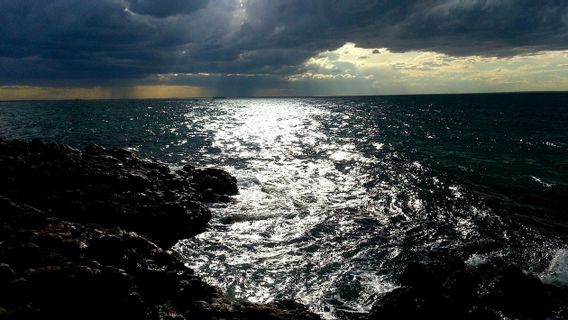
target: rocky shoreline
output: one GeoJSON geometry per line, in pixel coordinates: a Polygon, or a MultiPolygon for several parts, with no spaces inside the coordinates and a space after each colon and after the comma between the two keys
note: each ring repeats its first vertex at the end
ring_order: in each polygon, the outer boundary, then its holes
{"type": "Polygon", "coordinates": [[[229,301],[220,290],[205,283],[183,264],[179,256],[168,249],[179,239],[190,237],[205,230],[211,214],[203,202],[230,201],[229,196],[238,193],[236,180],[224,171],[215,169],[197,169],[189,165],[174,173],[163,163],[139,159],[134,153],[123,149],[109,150],[93,145],[81,151],[62,144],[0,140],[0,318],[5,319],[279,319],[320,319],[304,306],[292,301],[283,301],[264,305],[238,301],[229,301]]]}
{"type": "Polygon", "coordinates": [[[568,319],[568,290],[543,283],[539,278],[522,270],[517,266],[509,264],[499,258],[495,258],[472,264],[454,256],[446,256],[438,254],[434,258],[418,263],[409,263],[399,277],[400,287],[384,295],[373,307],[367,319],[458,319],[481,320],[516,319],[568,319]]]}
{"type": "MultiPolygon", "coordinates": [[[[305,306],[292,301],[281,301],[270,305],[228,300],[220,290],[207,284],[186,267],[179,256],[168,249],[179,240],[193,236],[205,230],[211,214],[205,202],[229,202],[238,191],[236,179],[226,172],[218,169],[200,169],[187,165],[174,173],[162,162],[139,159],[133,152],[123,149],[107,149],[93,144],[81,151],[65,145],[36,141],[14,141],[0,140],[0,319],[9,319],[321,319],[305,306]]],[[[352,316],[362,319],[568,319],[568,291],[544,284],[538,278],[502,261],[496,260],[472,266],[455,257],[438,257],[432,260],[409,264],[400,276],[400,288],[383,295],[368,314],[352,316]]]]}

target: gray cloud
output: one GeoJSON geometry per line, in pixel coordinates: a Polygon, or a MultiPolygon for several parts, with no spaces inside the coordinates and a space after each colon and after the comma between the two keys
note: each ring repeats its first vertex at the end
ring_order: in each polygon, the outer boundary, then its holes
{"type": "MultiPolygon", "coordinates": [[[[392,51],[429,50],[456,56],[480,55],[491,56],[508,56],[533,53],[544,50],[568,49],[568,2],[561,0],[436,0],[429,1],[344,0],[214,0],[92,0],[0,0],[0,84],[107,84],[142,81],[160,73],[229,73],[270,75],[271,79],[297,73],[304,61],[322,51],[338,48],[346,42],[353,42],[362,47],[373,48],[387,47],[392,51]]],[[[252,88],[257,82],[247,79],[247,88],[252,88]]],[[[231,87],[239,83],[227,81],[231,87]]]]}
{"type": "Polygon", "coordinates": [[[164,17],[187,14],[191,13],[207,5],[208,0],[162,0],[158,1],[152,0],[126,0],[126,7],[131,11],[135,13],[148,15],[158,17],[164,17]]]}

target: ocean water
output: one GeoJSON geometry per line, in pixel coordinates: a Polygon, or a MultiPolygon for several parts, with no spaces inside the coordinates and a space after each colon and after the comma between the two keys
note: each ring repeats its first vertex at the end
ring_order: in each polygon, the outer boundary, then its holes
{"type": "Polygon", "coordinates": [[[188,265],[210,282],[222,288],[232,297],[263,303],[289,297],[307,304],[326,318],[341,318],[346,313],[367,311],[377,296],[396,287],[396,278],[406,263],[438,253],[459,255],[474,263],[495,257],[502,257],[540,275],[543,280],[561,285],[568,285],[568,94],[559,93],[310,98],[155,100],[0,102],[0,137],[63,142],[80,148],[93,142],[109,147],[135,148],[142,156],[158,158],[175,168],[187,163],[225,168],[239,179],[240,194],[229,205],[211,205],[214,215],[208,231],[195,238],[180,241],[174,248],[184,256],[188,265]]]}

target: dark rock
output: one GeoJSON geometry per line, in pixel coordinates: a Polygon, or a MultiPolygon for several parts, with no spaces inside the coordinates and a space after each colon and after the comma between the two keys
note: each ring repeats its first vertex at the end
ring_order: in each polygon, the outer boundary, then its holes
{"type": "Polygon", "coordinates": [[[188,164],[183,166],[182,170],[188,173],[191,173],[193,176],[193,174],[196,170],[196,167],[192,165],[188,164]]]}
{"type": "Polygon", "coordinates": [[[452,305],[455,307],[463,307],[467,305],[475,303],[477,287],[475,280],[472,275],[468,272],[464,270],[459,270],[452,274],[443,284],[444,294],[452,305]]]}
{"type": "Polygon", "coordinates": [[[153,183],[148,177],[141,173],[135,172],[136,173],[131,173],[126,176],[127,181],[126,183],[130,186],[131,186],[133,190],[142,191],[148,188],[152,188],[154,186],[153,183]]]}
{"type": "Polygon", "coordinates": [[[244,303],[237,307],[243,314],[243,318],[253,320],[295,320],[317,320],[321,319],[319,316],[309,312],[305,306],[290,300],[286,300],[284,301],[263,305],[244,303]]]}
{"type": "Polygon", "coordinates": [[[152,257],[155,262],[160,265],[174,265],[178,267],[181,265],[177,265],[182,258],[177,252],[159,250],[154,253],[152,257]]]}
{"type": "MultiPolygon", "coordinates": [[[[25,203],[57,217],[71,221],[95,223],[107,226],[117,226],[144,234],[161,245],[170,246],[180,239],[190,237],[205,230],[211,214],[206,206],[195,204],[205,198],[209,202],[221,200],[220,197],[212,195],[208,189],[219,195],[237,193],[236,179],[224,171],[217,169],[209,169],[199,170],[189,165],[185,166],[181,174],[171,172],[167,165],[156,161],[142,160],[137,158],[134,152],[123,149],[106,149],[97,145],[88,145],[83,153],[68,146],[57,144],[43,144],[36,140],[32,142],[18,141],[2,141],[0,157],[0,176],[4,177],[0,183],[0,195],[21,204],[25,203]],[[191,183],[200,187],[195,190],[190,187],[191,183]]],[[[0,235],[8,233],[6,225],[0,225],[0,235]]],[[[5,205],[0,198],[0,208],[5,205]]]]}
{"type": "Polygon", "coordinates": [[[160,303],[172,299],[176,294],[178,283],[178,278],[176,272],[163,270],[150,262],[144,261],[134,274],[137,284],[137,286],[148,301],[155,303],[160,303]]]}
{"type": "Polygon", "coordinates": [[[164,304],[155,306],[148,311],[146,319],[151,320],[182,320],[187,319],[183,315],[179,314],[175,307],[170,304],[164,304]]]}
{"type": "Polygon", "coordinates": [[[218,202],[220,195],[216,193],[210,188],[209,188],[202,191],[202,195],[201,200],[205,202],[218,202]]]}
{"type": "Polygon", "coordinates": [[[16,278],[16,274],[13,269],[9,265],[4,263],[0,263],[0,287],[4,287],[4,286],[12,281],[16,278]]]}
{"type": "Polygon", "coordinates": [[[537,315],[544,316],[549,306],[548,303],[549,298],[546,290],[540,279],[533,275],[525,274],[519,267],[510,265],[503,269],[501,277],[497,282],[496,291],[497,298],[506,310],[512,313],[522,315],[537,315]]]}
{"type": "Polygon", "coordinates": [[[30,294],[29,290],[28,281],[26,277],[21,277],[15,279],[9,283],[3,285],[0,291],[0,305],[8,307],[12,307],[20,305],[28,300],[29,294],[30,294]]]}
{"type": "Polygon", "coordinates": [[[124,163],[126,163],[130,161],[136,161],[136,153],[133,151],[125,149],[113,149],[109,151],[111,155],[120,160],[124,163]]]}
{"type": "Polygon", "coordinates": [[[3,221],[0,221],[0,241],[3,240],[7,239],[13,232],[9,224],[3,221]]]}
{"type": "Polygon", "coordinates": [[[13,269],[18,273],[22,271],[27,267],[35,267],[45,265],[55,265],[63,263],[66,259],[56,251],[49,248],[43,248],[34,243],[21,243],[7,248],[7,249],[0,253],[0,259],[10,264],[13,269]]]}
{"type": "Polygon", "coordinates": [[[565,307],[561,309],[558,313],[558,318],[561,319],[568,319],[568,307],[565,307]]]}
{"type": "Polygon", "coordinates": [[[474,306],[468,313],[467,316],[466,320],[501,320],[502,318],[498,312],[489,308],[485,307],[474,306]]]}
{"type": "Polygon", "coordinates": [[[57,243],[56,246],[61,254],[71,259],[76,260],[80,258],[86,245],[85,243],[79,240],[73,239],[64,239],[57,243]]]}
{"type": "Polygon", "coordinates": [[[411,262],[406,266],[401,275],[399,279],[400,284],[404,286],[412,286],[420,288],[426,288],[438,285],[437,284],[434,273],[423,263],[411,262]]]}
{"type": "Polygon", "coordinates": [[[197,186],[197,190],[203,191],[210,189],[214,193],[222,195],[234,195],[238,194],[237,180],[226,172],[222,170],[213,168],[206,168],[208,169],[196,170],[193,175],[193,179],[197,186]]]}
{"type": "Polygon", "coordinates": [[[441,289],[441,286],[450,275],[459,270],[462,270],[466,267],[462,260],[451,258],[447,258],[442,261],[434,261],[427,263],[422,263],[412,262],[407,265],[400,276],[398,281],[404,286],[412,286],[418,288],[424,288],[430,290],[437,288],[441,289]]]}
{"type": "Polygon", "coordinates": [[[112,291],[108,291],[106,294],[113,296],[113,300],[119,301],[117,300],[125,299],[130,293],[130,289],[132,289],[133,276],[129,275],[124,270],[114,267],[110,266],[106,266],[102,268],[100,277],[101,285],[107,288],[112,288],[112,291]]]}
{"type": "Polygon", "coordinates": [[[186,308],[191,308],[194,304],[195,301],[203,300],[204,297],[214,298],[222,297],[219,291],[215,288],[208,285],[199,278],[194,276],[187,276],[178,281],[176,291],[177,289],[175,302],[179,305],[186,308]]]}
{"type": "Polygon", "coordinates": [[[230,197],[226,195],[220,195],[216,200],[218,201],[216,202],[224,203],[228,203],[233,201],[234,200],[230,197]]]}
{"type": "Polygon", "coordinates": [[[498,259],[492,260],[487,263],[473,267],[466,267],[464,263],[451,259],[447,259],[418,263],[410,263],[402,273],[399,279],[403,287],[397,289],[384,295],[373,307],[368,319],[503,319],[503,317],[518,319],[544,319],[560,315],[568,303],[568,290],[545,285],[535,276],[524,272],[517,266],[509,265],[498,259]]]}
{"type": "Polygon", "coordinates": [[[386,320],[393,319],[447,319],[441,311],[442,303],[441,296],[426,294],[424,290],[420,290],[413,287],[403,287],[394,290],[386,294],[378,303],[373,306],[368,319],[386,320]]]}
{"type": "Polygon", "coordinates": [[[37,319],[38,315],[40,314],[36,308],[35,309],[33,305],[29,304],[21,306],[20,306],[11,310],[6,313],[6,315],[5,319],[15,319],[20,320],[37,319]]]}
{"type": "Polygon", "coordinates": [[[112,235],[107,235],[102,237],[93,239],[90,243],[88,247],[88,251],[89,256],[99,261],[104,264],[118,264],[123,257],[124,253],[123,241],[120,237],[112,235]]]}
{"type": "MultiPolygon", "coordinates": [[[[99,145],[93,144],[92,144],[85,147],[85,155],[92,156],[100,155],[105,154],[106,150],[105,148],[99,145]]],[[[36,149],[38,149],[42,146],[36,142],[35,145],[36,145],[36,149]]]]}

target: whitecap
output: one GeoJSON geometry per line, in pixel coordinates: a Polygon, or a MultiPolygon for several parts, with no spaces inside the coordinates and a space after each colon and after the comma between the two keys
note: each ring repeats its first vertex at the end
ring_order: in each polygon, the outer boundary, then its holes
{"type": "Polygon", "coordinates": [[[558,249],[549,264],[548,269],[541,275],[541,279],[546,283],[555,285],[559,286],[568,287],[568,249],[558,249]]]}
{"type": "Polygon", "coordinates": [[[482,265],[488,262],[488,257],[485,255],[477,254],[473,254],[465,261],[466,265],[474,267],[482,265]]]}
{"type": "Polygon", "coordinates": [[[547,188],[549,188],[553,186],[553,184],[544,182],[543,180],[535,176],[531,176],[532,179],[542,185],[547,188]]]}

